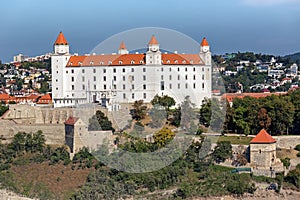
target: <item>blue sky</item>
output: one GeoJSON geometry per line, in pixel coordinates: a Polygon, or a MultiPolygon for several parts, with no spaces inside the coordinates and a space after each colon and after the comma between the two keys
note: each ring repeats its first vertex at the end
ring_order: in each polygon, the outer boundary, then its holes
{"type": "Polygon", "coordinates": [[[200,42],[202,37],[207,37],[213,53],[218,54],[227,52],[248,51],[267,53],[278,55],[284,55],[300,51],[300,0],[171,0],[45,0],[1,0],[0,5],[0,60],[7,62],[12,60],[12,56],[21,53],[31,56],[38,55],[52,51],[52,45],[61,29],[71,45],[71,51],[82,54],[90,52],[98,43],[115,34],[132,28],[151,27],[160,27],[172,29],[183,33],[200,42]]]}

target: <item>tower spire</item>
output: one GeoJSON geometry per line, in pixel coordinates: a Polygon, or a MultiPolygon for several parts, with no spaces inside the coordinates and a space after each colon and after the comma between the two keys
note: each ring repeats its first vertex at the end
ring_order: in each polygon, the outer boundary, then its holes
{"type": "Polygon", "coordinates": [[[158,45],[159,44],[155,36],[156,35],[152,35],[152,36],[148,44],[151,45],[158,45]]]}
{"type": "Polygon", "coordinates": [[[54,44],[55,45],[68,45],[68,43],[61,30],[54,44]]]}
{"type": "Polygon", "coordinates": [[[124,55],[122,54],[128,54],[129,53],[124,42],[125,41],[122,41],[118,50],[118,54],[124,55]]]}

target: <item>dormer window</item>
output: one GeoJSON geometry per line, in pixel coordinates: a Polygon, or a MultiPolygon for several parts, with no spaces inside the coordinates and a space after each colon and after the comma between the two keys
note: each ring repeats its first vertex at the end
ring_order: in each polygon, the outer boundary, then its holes
{"type": "Polygon", "coordinates": [[[122,61],[119,61],[119,64],[122,65],[122,61]]]}
{"type": "Polygon", "coordinates": [[[175,60],[175,64],[178,64],[178,60],[175,60]]]}
{"type": "Polygon", "coordinates": [[[167,60],[167,64],[170,64],[170,60],[167,60]]]}
{"type": "Polygon", "coordinates": [[[190,63],[193,64],[193,60],[190,60],[190,63]]]}
{"type": "Polygon", "coordinates": [[[132,64],[136,63],[132,60],[131,63],[132,64]]]}
{"type": "Polygon", "coordinates": [[[186,64],[186,60],[183,60],[182,63],[185,64],[186,64]]]}
{"type": "Polygon", "coordinates": [[[108,64],[111,65],[112,63],[112,61],[109,61],[108,64]]]}
{"type": "Polygon", "coordinates": [[[71,61],[70,63],[71,67],[73,63],[71,61]]]}
{"type": "Polygon", "coordinates": [[[101,61],[100,64],[101,65],[105,64],[101,61]]]}
{"type": "Polygon", "coordinates": [[[92,61],[91,60],[90,65],[93,65],[95,63],[92,61]]]}
{"type": "Polygon", "coordinates": [[[143,60],[140,60],[140,64],[143,64],[143,60]]]}
{"type": "Polygon", "coordinates": [[[82,64],[82,62],[78,62],[78,65],[81,66],[82,64]]]}

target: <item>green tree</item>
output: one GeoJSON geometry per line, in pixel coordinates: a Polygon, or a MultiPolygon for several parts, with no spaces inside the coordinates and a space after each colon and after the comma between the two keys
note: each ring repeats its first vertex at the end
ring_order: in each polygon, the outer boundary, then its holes
{"type": "Polygon", "coordinates": [[[200,124],[204,125],[205,127],[209,127],[210,125],[211,117],[212,113],[211,108],[211,100],[207,98],[205,98],[202,102],[202,104],[200,110],[200,114],[199,118],[200,124]]]}
{"type": "Polygon", "coordinates": [[[148,111],[146,104],[145,106],[143,100],[136,100],[132,106],[133,108],[130,112],[131,116],[132,114],[132,119],[138,120],[138,121],[142,119],[144,119],[147,114],[147,109],[148,111]]]}
{"type": "Polygon", "coordinates": [[[93,117],[89,119],[89,124],[88,129],[89,131],[106,130],[112,130],[114,133],[114,128],[112,127],[112,123],[105,115],[102,111],[98,110],[97,110],[95,115],[91,116],[93,117]]]}
{"type": "Polygon", "coordinates": [[[217,144],[216,148],[215,148],[213,153],[212,155],[214,160],[218,163],[223,162],[227,159],[232,157],[232,147],[230,141],[218,141],[217,144]]]}

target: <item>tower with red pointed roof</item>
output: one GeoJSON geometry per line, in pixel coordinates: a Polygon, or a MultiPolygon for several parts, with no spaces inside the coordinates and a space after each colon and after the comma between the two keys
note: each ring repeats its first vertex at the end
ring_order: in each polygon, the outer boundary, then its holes
{"type": "Polygon", "coordinates": [[[60,55],[70,54],[69,53],[69,45],[67,41],[62,32],[60,32],[54,44],[54,53],[60,55]]]}
{"type": "Polygon", "coordinates": [[[69,44],[62,32],[60,32],[53,46],[54,46],[54,53],[51,57],[52,82],[52,100],[53,102],[56,106],[60,104],[63,105],[64,100],[64,91],[68,84],[66,78],[68,72],[65,70],[65,66],[66,66],[71,56],[69,52],[69,44]]]}
{"type": "Polygon", "coordinates": [[[205,64],[206,65],[211,65],[211,58],[212,60],[211,56],[210,47],[208,42],[206,38],[204,37],[202,40],[202,41],[200,45],[200,51],[199,55],[205,64]]]}
{"type": "Polygon", "coordinates": [[[148,50],[146,54],[146,64],[149,65],[161,65],[162,63],[162,57],[161,53],[159,49],[159,44],[155,36],[153,34],[148,44],[148,50]]]}
{"type": "Polygon", "coordinates": [[[272,136],[267,133],[265,129],[262,129],[256,136],[256,137],[251,140],[250,145],[250,163],[253,169],[253,172],[257,175],[272,176],[272,174],[277,169],[282,167],[281,161],[277,159],[276,154],[276,141],[272,136]]]}

